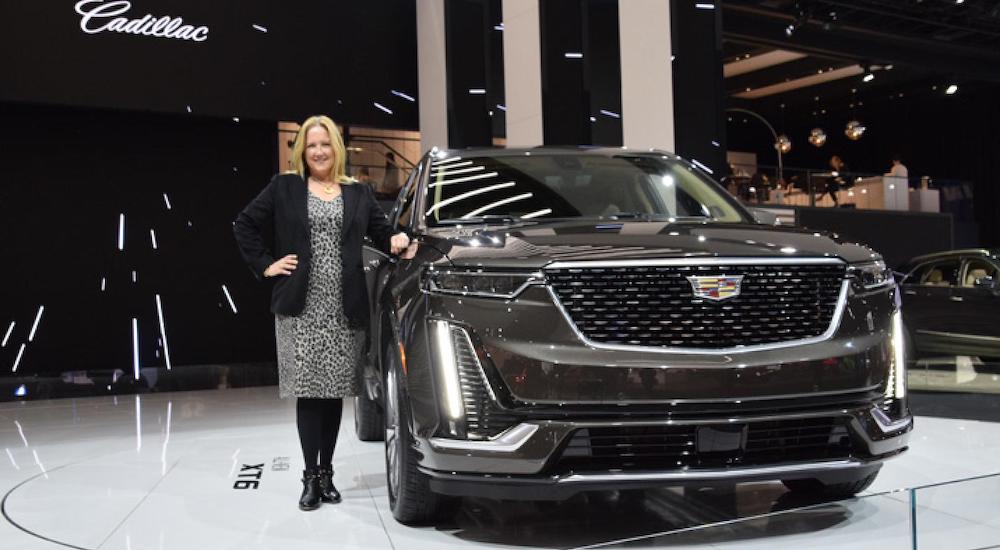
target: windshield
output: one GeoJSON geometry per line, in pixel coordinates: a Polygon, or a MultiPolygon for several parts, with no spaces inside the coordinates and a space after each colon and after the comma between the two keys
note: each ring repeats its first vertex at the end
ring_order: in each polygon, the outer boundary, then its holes
{"type": "Polygon", "coordinates": [[[719,222],[746,223],[745,214],[721,188],[681,161],[659,155],[633,153],[609,156],[599,154],[530,152],[521,155],[479,156],[464,159],[458,156],[435,161],[431,165],[425,213],[427,225],[449,225],[466,221],[470,223],[508,223],[519,220],[581,218],[618,219],[705,219],[719,222]]]}

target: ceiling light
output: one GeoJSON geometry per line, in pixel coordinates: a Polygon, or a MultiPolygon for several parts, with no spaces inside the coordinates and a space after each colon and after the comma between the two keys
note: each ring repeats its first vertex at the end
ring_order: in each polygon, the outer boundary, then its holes
{"type": "Polygon", "coordinates": [[[956,84],[952,84],[948,86],[948,87],[945,91],[946,95],[951,95],[955,94],[958,90],[958,86],[956,84]]]}
{"type": "Polygon", "coordinates": [[[792,145],[790,140],[786,134],[782,134],[778,136],[777,140],[774,144],[775,149],[779,151],[783,154],[787,154],[791,151],[792,145]]]}
{"type": "Polygon", "coordinates": [[[823,146],[827,140],[827,136],[822,128],[816,128],[812,129],[808,138],[808,142],[818,148],[823,146]]]}
{"type": "Polygon", "coordinates": [[[852,120],[846,124],[845,134],[848,139],[855,141],[859,140],[867,129],[863,124],[856,120],[852,120]]]}
{"type": "Polygon", "coordinates": [[[869,72],[867,72],[863,77],[863,81],[866,82],[871,82],[875,78],[873,73],[869,72]]]}

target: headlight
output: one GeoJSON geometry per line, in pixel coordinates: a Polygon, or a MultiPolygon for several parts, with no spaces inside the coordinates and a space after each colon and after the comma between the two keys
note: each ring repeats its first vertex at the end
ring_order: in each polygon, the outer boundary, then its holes
{"type": "Polygon", "coordinates": [[[541,273],[509,273],[490,271],[452,270],[429,270],[425,280],[425,288],[432,292],[462,295],[468,295],[495,298],[513,298],[529,285],[544,282],[541,273]]]}
{"type": "Polygon", "coordinates": [[[892,272],[881,259],[875,261],[853,264],[848,269],[848,274],[852,279],[856,289],[863,290],[871,290],[890,286],[894,284],[892,272]]]}

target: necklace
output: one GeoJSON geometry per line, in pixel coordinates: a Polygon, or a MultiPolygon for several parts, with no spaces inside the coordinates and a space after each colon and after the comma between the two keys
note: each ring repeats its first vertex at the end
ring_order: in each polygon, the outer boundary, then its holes
{"type": "Polygon", "coordinates": [[[334,194],[334,182],[322,182],[315,179],[311,180],[319,185],[320,185],[327,194],[334,194]]]}

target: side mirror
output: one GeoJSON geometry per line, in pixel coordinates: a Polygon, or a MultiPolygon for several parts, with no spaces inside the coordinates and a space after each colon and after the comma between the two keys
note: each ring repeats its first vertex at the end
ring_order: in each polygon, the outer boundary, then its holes
{"type": "Polygon", "coordinates": [[[1000,283],[992,277],[988,276],[986,277],[982,277],[975,280],[974,285],[977,288],[985,289],[990,290],[996,290],[1000,289],[1000,283]]]}
{"type": "Polygon", "coordinates": [[[776,225],[780,225],[780,221],[775,213],[759,208],[751,208],[749,209],[755,220],[759,224],[775,226],[776,225]]]}

